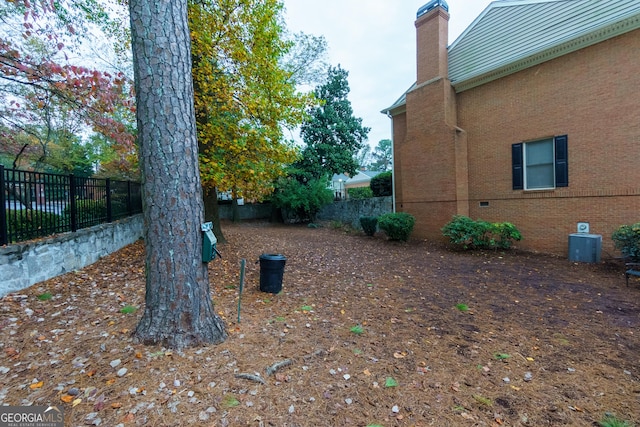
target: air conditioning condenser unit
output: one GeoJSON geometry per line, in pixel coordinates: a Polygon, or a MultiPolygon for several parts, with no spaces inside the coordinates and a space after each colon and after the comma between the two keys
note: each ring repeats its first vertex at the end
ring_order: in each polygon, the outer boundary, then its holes
{"type": "Polygon", "coordinates": [[[569,239],[568,243],[569,249],[569,260],[576,262],[599,263],[601,258],[602,240],[602,236],[600,235],[585,233],[574,233],[569,235],[569,239]]]}

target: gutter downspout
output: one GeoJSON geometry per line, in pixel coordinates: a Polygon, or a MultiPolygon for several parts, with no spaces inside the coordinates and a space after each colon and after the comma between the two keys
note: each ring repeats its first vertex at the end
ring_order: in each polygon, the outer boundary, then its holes
{"type": "Polygon", "coordinates": [[[395,160],[394,143],[394,139],[393,137],[394,133],[393,120],[392,116],[388,110],[387,112],[387,116],[390,120],[391,134],[392,147],[391,145],[392,165],[392,212],[396,214],[396,207],[395,186],[395,160]]]}

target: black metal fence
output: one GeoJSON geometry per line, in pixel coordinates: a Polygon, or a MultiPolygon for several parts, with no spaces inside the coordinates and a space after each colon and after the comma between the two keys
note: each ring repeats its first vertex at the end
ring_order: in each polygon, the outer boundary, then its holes
{"type": "Polygon", "coordinates": [[[142,212],[141,184],[134,182],[82,177],[75,176],[7,169],[0,165],[0,213],[0,245],[23,241],[58,233],[76,230],[115,220],[142,212]]]}

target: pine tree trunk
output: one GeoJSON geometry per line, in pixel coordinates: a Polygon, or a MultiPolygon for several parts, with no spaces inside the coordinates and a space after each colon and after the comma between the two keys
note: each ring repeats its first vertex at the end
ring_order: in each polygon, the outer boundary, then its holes
{"type": "Polygon", "coordinates": [[[135,332],[136,339],[147,344],[159,344],[174,348],[221,342],[226,336],[224,324],[214,311],[209,288],[207,264],[202,262],[202,243],[203,201],[198,165],[198,156],[191,73],[190,38],[187,22],[187,0],[129,0],[137,105],[137,121],[143,183],[144,234],[146,250],[146,303],[144,312],[135,332]]]}

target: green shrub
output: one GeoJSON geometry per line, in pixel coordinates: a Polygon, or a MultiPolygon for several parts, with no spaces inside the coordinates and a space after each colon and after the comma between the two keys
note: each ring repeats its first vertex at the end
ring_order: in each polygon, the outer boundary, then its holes
{"type": "Polygon", "coordinates": [[[378,217],[368,217],[364,216],[359,218],[360,222],[361,225],[364,231],[367,236],[374,236],[377,230],[378,217]]]}
{"type": "MultiPolygon", "coordinates": [[[[99,222],[107,217],[107,208],[105,200],[99,200],[85,199],[85,200],[76,200],[76,221],[81,224],[88,222],[97,221],[99,222]]],[[[63,212],[65,217],[70,217],[70,205],[67,205],[63,212]]]]}
{"type": "MultiPolygon", "coordinates": [[[[123,217],[128,215],[128,211],[126,198],[120,197],[112,197],[111,200],[111,212],[113,218],[118,218],[123,217]]],[[[106,216],[106,210],[105,213],[106,216]]]]}
{"type": "Polygon", "coordinates": [[[640,261],[640,222],[632,225],[621,225],[612,235],[612,239],[614,242],[616,249],[620,250],[623,256],[634,261],[640,261]]]}
{"type": "Polygon", "coordinates": [[[370,186],[372,193],[374,197],[392,196],[392,171],[387,171],[389,172],[384,172],[377,175],[371,179],[370,186]]]}
{"type": "Polygon", "coordinates": [[[309,221],[314,222],[317,214],[322,207],[333,202],[333,195],[331,190],[327,188],[326,183],[321,180],[311,180],[305,183],[302,183],[291,177],[279,179],[277,187],[272,196],[272,201],[275,207],[290,212],[297,219],[301,221],[309,221]]]}
{"type": "Polygon", "coordinates": [[[415,217],[405,212],[399,212],[397,213],[390,213],[382,215],[378,219],[378,227],[385,232],[390,239],[393,240],[407,241],[413,229],[415,222],[415,217]]]}
{"type": "Polygon", "coordinates": [[[490,238],[491,247],[496,247],[500,249],[509,249],[512,245],[513,241],[519,241],[523,238],[520,232],[512,223],[506,222],[501,223],[492,223],[490,226],[491,240],[490,238]]]}
{"type": "Polygon", "coordinates": [[[478,247],[482,245],[482,240],[487,230],[487,223],[483,221],[475,221],[468,217],[460,215],[455,215],[453,219],[442,228],[443,235],[448,238],[453,245],[464,249],[468,249],[478,247]]]}
{"type": "Polygon", "coordinates": [[[509,249],[514,241],[518,241],[522,239],[522,235],[513,224],[507,222],[501,223],[491,223],[481,220],[472,220],[471,218],[461,215],[455,215],[453,219],[442,228],[443,235],[448,238],[453,245],[465,250],[470,249],[509,249]]]}
{"type": "Polygon", "coordinates": [[[58,214],[32,210],[28,212],[24,210],[21,211],[7,210],[7,224],[12,233],[12,241],[17,242],[24,241],[46,236],[53,233],[52,228],[60,225],[64,223],[63,218],[58,214]],[[50,229],[49,233],[44,231],[43,227],[50,229]]]}
{"type": "Polygon", "coordinates": [[[348,192],[349,199],[354,200],[359,200],[371,198],[373,197],[373,193],[370,187],[357,187],[355,188],[350,188],[347,190],[348,192]]]}

